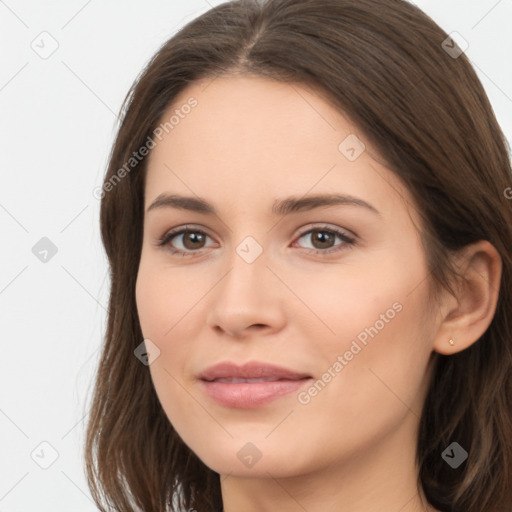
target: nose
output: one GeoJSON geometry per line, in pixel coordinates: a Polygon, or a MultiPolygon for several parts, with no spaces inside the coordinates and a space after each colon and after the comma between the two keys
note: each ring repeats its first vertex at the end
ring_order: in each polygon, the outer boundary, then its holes
{"type": "Polygon", "coordinates": [[[274,332],[282,328],[285,322],[285,314],[283,306],[285,299],[283,285],[267,265],[267,259],[264,253],[251,263],[247,263],[237,254],[230,260],[231,266],[210,292],[208,305],[207,324],[218,333],[227,335],[236,338],[243,338],[258,332],[263,333],[269,333],[274,332]]]}

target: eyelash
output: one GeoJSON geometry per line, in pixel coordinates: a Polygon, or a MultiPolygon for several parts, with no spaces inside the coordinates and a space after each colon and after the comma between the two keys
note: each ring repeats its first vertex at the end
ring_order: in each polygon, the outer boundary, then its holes
{"type": "MultiPolygon", "coordinates": [[[[171,240],[177,236],[187,233],[198,233],[207,237],[210,237],[207,233],[200,229],[197,229],[192,226],[185,226],[168,232],[162,237],[158,239],[157,246],[162,247],[167,246],[171,254],[186,256],[192,256],[201,251],[201,249],[195,250],[189,250],[185,251],[173,248],[170,244],[171,240]]],[[[356,244],[356,239],[339,230],[325,226],[321,226],[319,227],[311,228],[299,234],[297,240],[306,235],[315,231],[332,234],[339,237],[344,243],[334,247],[325,250],[317,249],[306,249],[306,250],[315,254],[328,254],[341,251],[340,247],[348,246],[348,248],[356,244]]]]}

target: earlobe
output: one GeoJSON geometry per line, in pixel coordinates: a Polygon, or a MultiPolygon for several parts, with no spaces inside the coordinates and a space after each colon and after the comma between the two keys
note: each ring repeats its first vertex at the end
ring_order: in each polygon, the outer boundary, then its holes
{"type": "Polygon", "coordinates": [[[441,320],[433,342],[433,350],[447,356],[464,350],[479,340],[491,323],[495,313],[498,300],[502,269],[502,260],[494,246],[489,241],[481,240],[464,249],[459,267],[460,275],[458,285],[457,297],[450,296],[450,305],[441,320]]]}

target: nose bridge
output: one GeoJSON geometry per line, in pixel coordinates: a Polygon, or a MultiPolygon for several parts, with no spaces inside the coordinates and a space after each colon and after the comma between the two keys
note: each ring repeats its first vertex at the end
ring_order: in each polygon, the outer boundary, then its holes
{"type": "Polygon", "coordinates": [[[239,244],[234,247],[233,252],[228,259],[229,271],[225,276],[221,285],[221,293],[228,298],[238,298],[245,301],[252,298],[251,302],[257,302],[257,296],[266,289],[263,285],[268,278],[270,273],[267,267],[268,261],[268,254],[260,243],[252,236],[246,236],[239,244]]]}
{"type": "Polygon", "coordinates": [[[268,281],[276,278],[267,267],[268,261],[268,253],[253,237],[247,236],[239,244],[234,247],[233,252],[226,260],[226,271],[213,292],[209,314],[208,322],[212,327],[217,326],[230,333],[239,332],[254,324],[270,326],[275,326],[280,320],[281,312],[276,298],[275,287],[268,281]]]}

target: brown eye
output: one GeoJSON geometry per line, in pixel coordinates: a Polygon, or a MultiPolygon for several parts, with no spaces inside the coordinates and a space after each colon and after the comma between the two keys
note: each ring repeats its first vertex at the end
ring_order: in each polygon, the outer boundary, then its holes
{"type": "Polygon", "coordinates": [[[204,245],[206,235],[204,233],[191,231],[183,232],[183,244],[186,249],[192,250],[202,248],[203,243],[204,245]]]}
{"type": "Polygon", "coordinates": [[[333,233],[325,231],[319,230],[313,230],[309,233],[311,233],[311,239],[313,244],[315,248],[322,249],[330,248],[334,242],[336,237],[333,233]]]}
{"type": "Polygon", "coordinates": [[[322,227],[318,227],[304,232],[299,236],[298,240],[303,238],[311,241],[312,248],[308,248],[315,253],[319,254],[324,253],[336,252],[342,250],[347,246],[351,246],[355,244],[355,238],[352,237],[342,232],[332,228],[322,227]],[[342,243],[335,244],[336,238],[340,239],[342,243]]]}
{"type": "MultiPolygon", "coordinates": [[[[170,232],[160,239],[157,245],[166,247],[171,253],[183,256],[192,256],[196,253],[200,254],[204,248],[208,247],[206,244],[208,238],[212,238],[202,230],[184,227],[170,232]]],[[[317,254],[325,254],[333,252],[338,252],[355,244],[356,239],[336,229],[324,227],[319,227],[303,232],[297,240],[309,238],[312,248],[305,247],[310,251],[317,254]],[[336,243],[337,237],[342,243],[336,243]]]]}
{"type": "Polygon", "coordinates": [[[167,233],[161,240],[160,238],[158,245],[167,247],[172,253],[184,255],[190,255],[206,247],[205,243],[207,238],[211,238],[206,233],[198,229],[186,228],[185,228],[167,233]]]}

